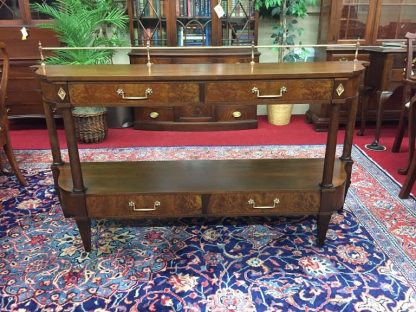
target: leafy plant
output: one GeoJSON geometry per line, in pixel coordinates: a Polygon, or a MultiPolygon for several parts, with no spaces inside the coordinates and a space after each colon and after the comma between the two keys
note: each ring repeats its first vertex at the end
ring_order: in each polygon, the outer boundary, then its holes
{"type": "MultiPolygon", "coordinates": [[[[281,45],[295,45],[297,40],[302,34],[304,30],[298,23],[298,18],[303,18],[307,16],[307,9],[308,5],[316,5],[318,0],[256,0],[256,8],[264,15],[266,14],[278,19],[278,24],[273,27],[274,32],[271,37],[274,38],[274,44],[281,45]]],[[[296,62],[304,59],[307,52],[304,48],[295,50],[288,48],[278,48],[278,62],[296,62]]]]}
{"type": "MultiPolygon", "coordinates": [[[[113,0],[56,0],[50,5],[46,3],[33,3],[31,6],[33,10],[51,17],[51,22],[39,24],[38,27],[42,28],[51,29],[55,33],[62,44],[68,47],[92,47],[90,49],[56,50],[54,54],[45,58],[45,63],[50,64],[107,64],[112,62],[112,58],[114,54],[114,50],[93,49],[95,47],[118,46],[126,44],[122,37],[127,27],[128,19],[124,9],[117,6],[117,3],[113,0]]],[[[75,113],[95,113],[105,111],[105,107],[77,107],[72,111],[75,113]]]]}
{"type": "MultiPolygon", "coordinates": [[[[44,3],[33,3],[31,6],[33,10],[51,16],[52,22],[39,24],[39,27],[53,30],[56,34],[62,44],[68,47],[90,47],[119,46],[123,44],[125,40],[121,39],[120,33],[125,30],[128,22],[128,17],[125,13],[125,10],[121,8],[112,0],[56,0],[51,5],[44,3]]],[[[93,49],[81,50],[73,49],[75,50],[59,50],[55,51],[54,55],[50,56],[45,59],[46,63],[51,64],[100,64],[111,63],[114,50],[97,50],[93,49]]]]}

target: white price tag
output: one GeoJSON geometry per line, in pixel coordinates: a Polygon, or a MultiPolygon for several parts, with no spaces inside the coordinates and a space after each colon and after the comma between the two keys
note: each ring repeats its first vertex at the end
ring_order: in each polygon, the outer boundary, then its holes
{"type": "Polygon", "coordinates": [[[27,40],[28,34],[26,27],[23,27],[20,29],[22,36],[21,40],[27,40]]]}
{"type": "Polygon", "coordinates": [[[224,10],[221,5],[222,4],[217,4],[214,8],[214,10],[216,13],[218,17],[219,18],[223,17],[225,14],[224,10]]]}

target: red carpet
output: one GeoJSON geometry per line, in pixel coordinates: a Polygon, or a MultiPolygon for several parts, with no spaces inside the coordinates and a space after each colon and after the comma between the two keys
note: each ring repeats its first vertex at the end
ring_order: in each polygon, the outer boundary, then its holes
{"type": "MultiPolygon", "coordinates": [[[[297,115],[292,117],[290,124],[285,126],[275,126],[268,124],[265,116],[259,116],[259,129],[232,131],[192,132],[158,131],[149,131],[135,130],[131,128],[119,129],[110,129],[107,137],[102,143],[94,144],[80,144],[80,148],[124,147],[145,146],[179,146],[184,145],[188,146],[215,145],[260,145],[283,144],[323,144],[326,140],[326,132],[316,132],[311,125],[305,123],[304,116],[297,115]]],[[[370,125],[363,136],[354,135],[354,144],[366,151],[367,154],[400,183],[403,183],[405,177],[397,174],[397,168],[405,166],[407,158],[407,140],[405,139],[400,153],[391,153],[391,147],[393,143],[395,132],[395,125],[384,125],[381,133],[380,144],[387,146],[387,151],[379,152],[365,150],[364,145],[373,142],[375,127],[370,125]]],[[[14,149],[49,149],[49,142],[46,129],[11,130],[11,138],[14,149]]],[[[60,143],[65,147],[64,131],[59,129],[60,143]]],[[[338,141],[342,144],[344,132],[342,129],[339,133],[338,141]]],[[[416,192],[415,187],[412,193],[416,192]]]]}

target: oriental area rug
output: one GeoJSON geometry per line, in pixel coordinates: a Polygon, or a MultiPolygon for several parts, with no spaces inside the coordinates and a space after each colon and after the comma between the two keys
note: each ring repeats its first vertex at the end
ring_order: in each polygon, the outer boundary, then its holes
{"type": "MultiPolygon", "coordinates": [[[[171,223],[145,220],[130,222],[102,220],[93,221],[92,237],[93,249],[89,254],[84,252],[78,231],[73,220],[64,218],[53,183],[50,167],[51,158],[49,150],[15,151],[30,186],[20,187],[12,173],[0,175],[1,185],[0,194],[4,208],[0,213],[0,311],[204,311],[227,312],[281,311],[416,311],[416,204],[413,198],[403,200],[398,198],[399,185],[360,150],[354,146],[352,183],[343,212],[334,214],[331,220],[324,247],[316,246],[316,221],[314,217],[281,218],[277,217],[203,219],[195,218],[181,219],[171,223]]],[[[150,147],[107,149],[80,149],[81,158],[88,161],[210,159],[258,158],[295,158],[324,157],[323,145],[271,146],[150,147]]]]}

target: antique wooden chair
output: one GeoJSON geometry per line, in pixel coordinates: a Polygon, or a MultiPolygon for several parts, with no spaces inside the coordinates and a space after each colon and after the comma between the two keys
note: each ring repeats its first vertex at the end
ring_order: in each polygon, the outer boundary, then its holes
{"type": "Polygon", "coordinates": [[[398,128],[392,148],[392,152],[399,152],[405,130],[405,124],[407,119],[408,121],[409,151],[408,162],[406,168],[399,169],[399,173],[406,174],[406,178],[398,196],[401,198],[407,198],[416,179],[416,160],[415,149],[416,127],[416,70],[414,67],[414,45],[416,42],[416,33],[408,33],[405,36],[407,40],[407,58],[403,82],[403,103],[398,128]]]}
{"type": "MultiPolygon", "coordinates": [[[[5,44],[2,42],[0,42],[0,47],[2,58],[2,65],[0,68],[1,77],[0,88],[0,144],[3,148],[12,169],[21,184],[25,186],[27,185],[27,183],[19,168],[14,155],[10,141],[8,121],[6,105],[5,103],[6,99],[6,92],[8,80],[9,68],[9,57],[5,48],[5,44]]],[[[0,169],[3,169],[0,161],[0,169]]],[[[1,208],[1,202],[0,204],[0,210],[1,208]]]]}

